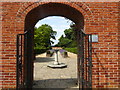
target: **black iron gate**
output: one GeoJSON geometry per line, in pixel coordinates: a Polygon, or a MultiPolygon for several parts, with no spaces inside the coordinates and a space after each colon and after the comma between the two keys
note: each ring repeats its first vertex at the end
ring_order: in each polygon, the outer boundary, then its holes
{"type": "MultiPolygon", "coordinates": [[[[28,52],[28,49],[32,48],[32,44],[31,42],[33,41],[30,41],[32,37],[31,37],[29,37],[28,33],[28,32],[23,33],[25,34],[18,34],[17,37],[17,45],[16,43],[17,49],[17,55],[16,53],[17,60],[16,69],[17,67],[16,76],[17,74],[16,79],[16,87],[17,89],[30,88],[32,87],[32,76],[33,78],[32,74],[33,72],[29,70],[33,70],[30,68],[33,68],[31,64],[32,64],[32,58],[31,60],[29,59],[33,57],[28,57],[28,55],[32,55],[31,52],[28,52]],[[29,43],[30,45],[26,44],[29,43]],[[30,38],[28,39],[27,39],[28,37],[30,38]]],[[[78,65],[78,84],[80,89],[87,88],[92,88],[92,35],[90,34],[85,34],[81,29],[77,34],[78,36],[76,37],[79,37],[77,41],[78,43],[78,63],[77,61],[78,65]]]]}
{"type": "Polygon", "coordinates": [[[78,44],[79,42],[78,46],[79,44],[78,49],[78,81],[79,87],[80,89],[87,88],[92,88],[92,35],[90,34],[85,34],[81,29],[81,32],[80,30],[78,34],[79,34],[78,44]]]}
{"type": "Polygon", "coordinates": [[[16,52],[17,50],[16,55],[16,60],[17,58],[16,67],[16,86],[17,90],[25,88],[25,49],[27,46],[27,41],[26,43],[27,39],[27,32],[23,33],[25,34],[18,34],[17,37],[17,41],[16,45],[17,49],[16,52]]]}

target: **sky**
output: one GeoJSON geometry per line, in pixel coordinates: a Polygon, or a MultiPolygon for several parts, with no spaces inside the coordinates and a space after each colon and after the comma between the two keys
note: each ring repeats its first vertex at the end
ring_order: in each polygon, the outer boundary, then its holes
{"type": "Polygon", "coordinates": [[[70,27],[70,23],[71,25],[72,21],[68,19],[63,18],[65,17],[55,16],[52,16],[45,18],[41,20],[39,20],[35,26],[36,28],[37,26],[37,28],[43,24],[47,24],[51,26],[53,30],[53,31],[57,31],[57,35],[55,36],[56,38],[56,40],[51,40],[54,41],[54,44],[51,45],[53,45],[57,44],[59,40],[58,39],[62,36],[60,35],[64,35],[64,31],[65,29],[69,29],[70,27]]]}

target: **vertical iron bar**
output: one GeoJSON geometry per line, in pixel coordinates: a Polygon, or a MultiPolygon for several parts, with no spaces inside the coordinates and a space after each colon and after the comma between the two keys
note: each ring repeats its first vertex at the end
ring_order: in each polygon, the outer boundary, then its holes
{"type": "Polygon", "coordinates": [[[22,52],[23,52],[22,49],[23,51],[22,45],[22,41],[23,43],[22,38],[23,35],[21,35],[21,66],[22,64],[21,69],[21,83],[23,87],[23,61],[22,52]]]}
{"type": "Polygon", "coordinates": [[[85,87],[87,87],[87,36],[85,34],[85,87]]]}
{"type": "Polygon", "coordinates": [[[24,45],[25,45],[24,48],[25,52],[24,56],[25,62],[24,61],[25,67],[24,73],[25,75],[24,76],[24,85],[26,89],[27,78],[26,79],[25,77],[27,77],[27,32],[26,31],[24,38],[24,42],[25,40],[24,45]]]}
{"type": "Polygon", "coordinates": [[[82,32],[82,88],[84,88],[84,34],[82,32]]]}
{"type": "Polygon", "coordinates": [[[80,81],[80,31],[77,30],[77,39],[78,47],[77,45],[78,49],[77,62],[77,72],[78,82],[79,90],[81,88],[80,81]]]}
{"type": "Polygon", "coordinates": [[[18,90],[19,86],[19,35],[17,35],[17,39],[16,43],[17,41],[16,46],[17,47],[16,54],[16,62],[17,60],[16,64],[17,62],[16,67],[16,71],[17,69],[16,74],[16,89],[18,90]]]}
{"type": "Polygon", "coordinates": [[[88,34],[88,88],[92,88],[92,35],[88,34]]]}
{"type": "Polygon", "coordinates": [[[87,35],[88,39],[87,43],[88,41],[88,72],[87,70],[88,76],[88,81],[87,85],[89,89],[90,87],[90,82],[89,78],[90,76],[89,77],[90,71],[90,59],[89,61],[90,57],[90,56],[89,52],[90,53],[89,49],[90,45],[89,47],[90,39],[89,40],[90,37],[88,33],[87,35]]]}
{"type": "Polygon", "coordinates": [[[84,88],[83,87],[83,85],[82,81],[83,83],[82,72],[82,56],[83,52],[82,45],[83,41],[82,43],[82,31],[80,29],[80,41],[79,39],[80,45],[80,67],[79,65],[80,69],[80,77],[79,75],[80,79],[80,89],[84,88]]]}
{"type": "Polygon", "coordinates": [[[80,90],[80,86],[81,88],[80,83],[80,33],[78,29],[77,32],[77,45],[78,49],[77,58],[77,72],[78,84],[79,90],[80,90]]]}
{"type": "Polygon", "coordinates": [[[92,88],[92,35],[90,35],[90,39],[89,48],[89,56],[90,66],[89,69],[90,67],[89,71],[90,69],[89,78],[90,84],[90,88],[92,88]]]}

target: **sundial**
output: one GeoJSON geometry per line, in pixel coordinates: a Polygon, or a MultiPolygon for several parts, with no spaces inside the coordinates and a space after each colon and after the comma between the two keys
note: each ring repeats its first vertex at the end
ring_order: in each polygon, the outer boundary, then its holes
{"type": "Polygon", "coordinates": [[[55,53],[54,52],[55,56],[54,54],[55,58],[55,61],[52,63],[48,65],[48,67],[55,68],[62,68],[68,66],[64,63],[61,63],[57,60],[59,60],[58,57],[58,51],[62,48],[54,47],[53,48],[53,49],[55,53]]]}

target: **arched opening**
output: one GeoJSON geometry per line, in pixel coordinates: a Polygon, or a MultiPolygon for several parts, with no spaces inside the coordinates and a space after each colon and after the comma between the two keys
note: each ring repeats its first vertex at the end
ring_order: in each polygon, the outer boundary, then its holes
{"type": "MultiPolygon", "coordinates": [[[[34,27],[37,22],[42,19],[49,16],[62,16],[67,18],[71,20],[75,23],[77,28],[77,32],[80,32],[78,31],[84,28],[84,18],[82,14],[77,10],[74,8],[69,6],[69,5],[58,3],[47,3],[49,4],[44,4],[37,7],[30,11],[27,15],[25,19],[25,33],[27,30],[27,39],[24,41],[26,41],[25,54],[25,75],[24,80],[25,78],[25,83],[27,87],[31,87],[33,83],[32,84],[33,78],[33,65],[34,51],[33,49],[34,43],[33,44],[34,40],[33,41],[34,34],[34,27]]],[[[80,36],[76,37],[79,38],[79,37],[80,36]]],[[[78,63],[77,67],[79,65],[78,63]]],[[[78,78],[79,80],[79,77],[78,78]]]]}
{"type": "Polygon", "coordinates": [[[77,87],[77,52],[76,48],[77,48],[76,40],[74,35],[75,33],[72,27],[71,26],[75,23],[70,20],[60,16],[49,16],[51,17],[47,17],[41,20],[39,20],[35,26],[34,43],[35,43],[34,48],[35,53],[34,66],[34,73],[33,78],[34,76],[33,83],[33,88],[73,88],[77,87]],[[55,43],[51,43],[50,44],[51,40],[46,43],[47,42],[43,40],[47,38],[48,36],[48,39],[50,35],[45,35],[45,34],[49,34],[46,32],[49,32],[50,29],[56,32],[55,38],[57,39],[54,39],[55,43]],[[52,48],[60,48],[57,53],[58,55],[58,62],[56,65],[55,59],[56,53],[54,49],[52,48]],[[41,35],[42,32],[44,35],[44,36],[41,35]],[[38,39],[39,36],[39,41],[38,39]],[[50,51],[51,53],[48,52],[50,51]],[[49,30],[47,29],[49,28],[49,30]],[[48,45],[50,46],[47,46],[48,45]]]}

